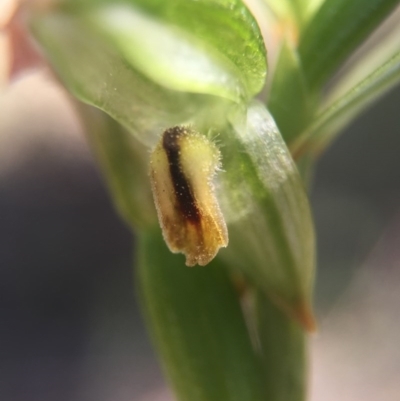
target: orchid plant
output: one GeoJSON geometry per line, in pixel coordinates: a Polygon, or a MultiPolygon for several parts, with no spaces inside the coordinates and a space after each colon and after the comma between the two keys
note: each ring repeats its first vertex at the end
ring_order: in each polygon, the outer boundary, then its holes
{"type": "Polygon", "coordinates": [[[2,30],[12,36],[14,21],[20,18],[54,72],[54,77],[70,91],[117,208],[137,237],[136,267],[144,313],[168,380],[179,401],[305,401],[307,397],[307,335],[316,329],[312,300],[316,258],[313,223],[307,193],[309,178],[318,157],[348,122],[400,80],[400,57],[399,28],[395,25],[377,39],[370,35],[395,9],[399,0],[253,0],[246,5],[240,0],[38,0],[23,4],[2,30]]]}

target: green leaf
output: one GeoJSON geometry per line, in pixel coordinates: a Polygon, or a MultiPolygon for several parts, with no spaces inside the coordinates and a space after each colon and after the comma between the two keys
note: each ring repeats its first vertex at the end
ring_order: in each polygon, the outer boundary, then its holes
{"type": "Polygon", "coordinates": [[[223,266],[213,261],[208,267],[190,269],[185,266],[182,256],[171,254],[162,239],[160,228],[140,233],[138,269],[142,299],[154,340],[160,355],[168,378],[180,401],[265,401],[265,392],[260,361],[253,350],[236,293],[223,266]]]}
{"type": "Polygon", "coordinates": [[[314,230],[307,197],[301,178],[286,146],[271,116],[262,104],[253,101],[244,117],[239,113],[231,117],[233,128],[220,134],[223,168],[225,172],[220,174],[221,186],[219,197],[228,222],[229,246],[219,253],[232,267],[241,271],[257,287],[262,289],[277,304],[302,323],[305,327],[312,329],[314,325],[311,308],[311,302],[314,274],[314,230]]]}
{"type": "Polygon", "coordinates": [[[291,47],[289,43],[284,41],[276,66],[268,101],[268,107],[273,116],[284,139],[289,144],[299,135],[308,124],[312,115],[314,103],[311,94],[309,94],[296,50],[291,47]]]}
{"type": "Polygon", "coordinates": [[[143,229],[157,222],[152,196],[149,185],[148,168],[148,150],[114,120],[106,114],[95,108],[76,101],[75,105],[84,123],[85,133],[96,156],[107,183],[117,209],[131,227],[143,229]]]}
{"type": "Polygon", "coordinates": [[[400,82],[400,51],[340,98],[326,110],[321,113],[310,127],[295,141],[291,147],[292,153],[297,156],[301,155],[307,148],[307,152],[321,152],[338,132],[361,112],[380,96],[395,85],[400,82]]]}
{"type": "Polygon", "coordinates": [[[280,310],[262,293],[258,293],[256,297],[256,315],[258,332],[266,376],[265,377],[267,392],[266,400],[277,401],[305,401],[307,392],[307,358],[306,335],[298,323],[290,319],[280,310]]]}
{"type": "Polygon", "coordinates": [[[302,62],[306,80],[311,90],[317,89],[326,82],[337,69],[355,49],[393,9],[400,2],[396,0],[325,0],[308,25],[300,39],[299,52],[302,62]]]}

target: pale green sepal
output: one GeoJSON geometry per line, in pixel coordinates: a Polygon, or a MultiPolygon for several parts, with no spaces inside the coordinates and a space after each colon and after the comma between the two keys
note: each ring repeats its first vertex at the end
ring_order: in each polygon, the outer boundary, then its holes
{"type": "Polygon", "coordinates": [[[315,258],[315,244],[313,224],[308,199],[300,176],[288,150],[270,114],[262,104],[255,101],[249,107],[244,116],[240,111],[232,117],[232,129],[221,134],[221,141],[225,145],[221,147],[224,172],[220,174],[221,185],[220,196],[222,206],[228,222],[229,246],[220,252],[221,256],[227,259],[230,265],[244,273],[252,283],[267,293],[274,302],[300,321],[311,331],[314,327],[311,303],[314,278],[315,258]]]}

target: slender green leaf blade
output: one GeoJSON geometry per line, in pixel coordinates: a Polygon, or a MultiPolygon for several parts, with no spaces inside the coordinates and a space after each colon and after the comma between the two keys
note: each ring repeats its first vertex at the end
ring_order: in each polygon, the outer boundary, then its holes
{"type": "Polygon", "coordinates": [[[291,149],[292,153],[298,156],[307,148],[307,151],[315,152],[319,153],[332,139],[340,130],[381,95],[400,82],[400,52],[398,52],[386,62],[340,98],[326,110],[321,113],[310,127],[292,144],[291,149]]]}
{"type": "Polygon", "coordinates": [[[139,246],[138,272],[142,299],[154,340],[161,356],[166,374],[180,401],[242,401],[246,400],[265,401],[265,394],[260,361],[253,350],[236,293],[223,266],[213,262],[207,267],[190,269],[185,266],[182,256],[171,254],[162,239],[160,229],[156,229],[140,233],[139,246]]]}
{"type": "Polygon", "coordinates": [[[263,294],[259,292],[256,297],[256,307],[257,330],[260,341],[261,351],[266,375],[265,377],[267,392],[266,400],[281,401],[305,401],[307,392],[307,358],[306,335],[298,323],[290,319],[279,309],[263,294]]]}
{"type": "Polygon", "coordinates": [[[321,6],[308,25],[300,39],[299,52],[307,82],[311,89],[317,89],[326,82],[335,71],[354,50],[395,7],[399,4],[399,0],[326,0],[321,6]]]}

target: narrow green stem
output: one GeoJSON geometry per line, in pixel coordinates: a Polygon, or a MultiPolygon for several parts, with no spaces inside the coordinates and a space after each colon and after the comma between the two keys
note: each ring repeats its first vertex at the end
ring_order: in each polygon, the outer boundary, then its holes
{"type": "Polygon", "coordinates": [[[266,375],[267,401],[306,401],[307,374],[307,358],[306,335],[298,323],[287,317],[287,315],[280,310],[263,294],[260,291],[256,296],[256,313],[258,333],[259,337],[266,375]]]}
{"type": "Polygon", "coordinates": [[[266,401],[261,362],[253,349],[236,292],[227,273],[222,265],[215,261],[206,267],[189,268],[184,265],[183,256],[170,253],[161,236],[159,228],[140,233],[139,240],[138,276],[144,309],[167,376],[179,401],[266,401]]]}

